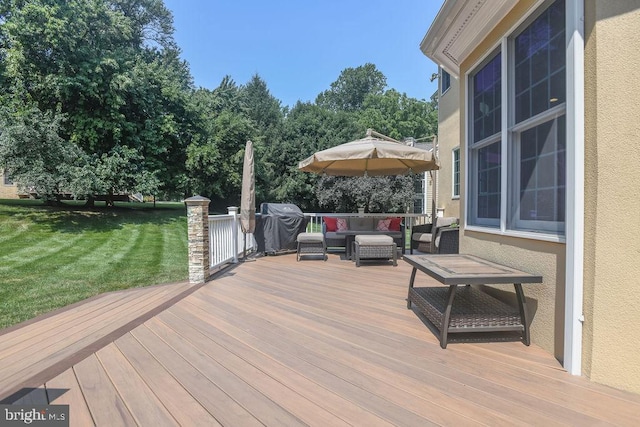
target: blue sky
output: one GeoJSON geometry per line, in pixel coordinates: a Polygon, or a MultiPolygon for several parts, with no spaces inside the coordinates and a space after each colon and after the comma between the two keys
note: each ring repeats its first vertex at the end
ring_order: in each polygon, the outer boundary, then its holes
{"type": "Polygon", "coordinates": [[[314,101],[317,94],[329,88],[343,69],[373,63],[387,78],[388,86],[417,99],[428,99],[438,87],[429,81],[431,74],[437,72],[437,66],[422,54],[418,46],[442,4],[442,0],[331,0],[315,1],[293,0],[163,0],[174,16],[175,38],[182,51],[182,57],[189,63],[195,85],[212,89],[218,86],[224,75],[230,75],[237,84],[245,84],[256,72],[266,83],[271,93],[285,105],[293,106],[298,100],[314,101]]]}

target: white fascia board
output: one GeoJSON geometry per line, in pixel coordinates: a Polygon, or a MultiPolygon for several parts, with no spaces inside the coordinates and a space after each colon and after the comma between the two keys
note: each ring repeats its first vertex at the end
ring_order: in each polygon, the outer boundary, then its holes
{"type": "Polygon", "coordinates": [[[460,65],[467,57],[485,38],[516,4],[518,0],[446,0],[420,44],[421,51],[428,57],[456,78],[459,78],[459,71],[460,65]]]}

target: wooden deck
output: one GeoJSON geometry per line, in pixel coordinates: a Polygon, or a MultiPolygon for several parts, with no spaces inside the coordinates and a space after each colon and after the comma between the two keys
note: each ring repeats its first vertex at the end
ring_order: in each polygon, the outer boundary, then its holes
{"type": "MultiPolygon", "coordinates": [[[[0,331],[0,399],[7,403],[37,403],[70,404],[71,425],[133,425],[274,426],[307,425],[329,426],[524,425],[637,425],[640,397],[568,375],[553,357],[534,345],[528,347],[519,342],[450,344],[446,350],[440,348],[437,337],[405,303],[410,267],[402,260],[397,267],[370,264],[358,267],[331,254],[328,262],[312,260],[295,261],[295,255],[284,255],[243,263],[198,289],[181,284],[109,294],[11,330],[0,331]]],[[[436,284],[422,274],[415,285],[436,284]]]]}

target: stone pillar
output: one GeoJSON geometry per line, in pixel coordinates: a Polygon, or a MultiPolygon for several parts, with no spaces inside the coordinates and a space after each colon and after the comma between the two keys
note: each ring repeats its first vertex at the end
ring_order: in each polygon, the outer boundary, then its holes
{"type": "Polygon", "coordinates": [[[204,283],[209,277],[210,258],[209,247],[209,230],[208,209],[210,201],[207,197],[195,196],[184,200],[187,207],[188,235],[189,280],[191,284],[197,284],[204,283]]]}

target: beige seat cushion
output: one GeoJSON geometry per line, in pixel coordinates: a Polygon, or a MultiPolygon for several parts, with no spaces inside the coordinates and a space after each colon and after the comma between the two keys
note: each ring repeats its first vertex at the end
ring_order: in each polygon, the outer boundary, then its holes
{"type": "Polygon", "coordinates": [[[322,242],[324,241],[324,237],[323,233],[299,233],[297,237],[297,241],[300,242],[322,242]]]}
{"type": "Polygon", "coordinates": [[[391,236],[383,235],[356,235],[355,240],[359,245],[366,246],[387,246],[393,244],[393,239],[391,236]]]}
{"type": "Polygon", "coordinates": [[[432,239],[432,233],[413,233],[412,236],[412,240],[415,241],[423,243],[430,243],[432,239]]]}

